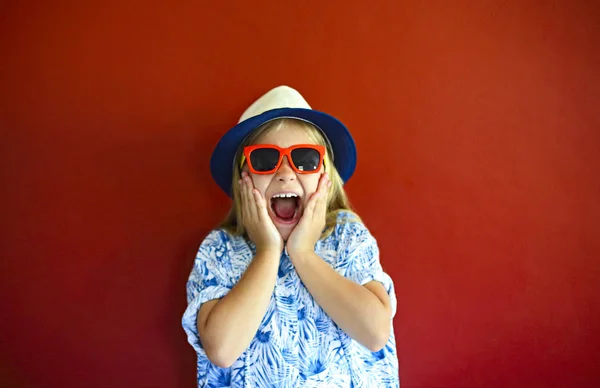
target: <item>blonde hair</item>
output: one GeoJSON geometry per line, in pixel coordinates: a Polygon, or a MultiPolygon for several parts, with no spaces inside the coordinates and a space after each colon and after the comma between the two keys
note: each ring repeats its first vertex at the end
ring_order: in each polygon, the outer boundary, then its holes
{"type": "Polygon", "coordinates": [[[321,235],[321,239],[328,237],[333,231],[338,222],[339,213],[343,212],[348,213],[349,217],[341,217],[340,223],[354,221],[361,222],[360,218],[353,210],[348,199],[343,187],[343,182],[332,162],[332,154],[327,142],[320,130],[310,123],[300,120],[285,118],[270,121],[264,124],[253,131],[240,146],[236,154],[233,169],[232,186],[233,202],[228,214],[219,227],[236,236],[243,236],[246,232],[242,221],[241,196],[238,184],[238,180],[241,178],[240,161],[245,146],[254,144],[263,135],[269,132],[281,130],[286,125],[294,124],[303,127],[307,132],[310,139],[315,143],[327,147],[327,156],[325,159],[325,170],[328,174],[332,183],[329,189],[325,229],[321,235]]]}

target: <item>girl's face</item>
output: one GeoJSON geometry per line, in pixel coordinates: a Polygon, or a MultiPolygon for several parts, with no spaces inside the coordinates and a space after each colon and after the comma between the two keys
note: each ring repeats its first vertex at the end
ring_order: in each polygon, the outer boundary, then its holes
{"type": "MultiPolygon", "coordinates": [[[[266,200],[268,212],[283,239],[287,240],[302,215],[308,201],[317,189],[320,178],[323,172],[322,165],[317,173],[305,174],[298,174],[292,169],[286,156],[284,156],[279,169],[275,173],[266,175],[249,173],[255,187],[266,200]],[[298,198],[276,198],[283,193],[287,194],[294,193],[298,198]]],[[[272,144],[285,148],[298,144],[315,144],[302,124],[292,121],[288,121],[279,129],[268,131],[257,139],[255,144],[272,144]]],[[[248,172],[248,167],[246,163],[242,170],[248,172]]]]}

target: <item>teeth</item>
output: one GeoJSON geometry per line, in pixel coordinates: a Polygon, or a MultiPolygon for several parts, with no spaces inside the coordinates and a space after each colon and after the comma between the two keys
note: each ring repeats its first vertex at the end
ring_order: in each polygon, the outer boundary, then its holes
{"type": "Polygon", "coordinates": [[[299,196],[293,193],[283,193],[281,194],[277,194],[272,197],[275,198],[288,198],[297,197],[299,196]]]}

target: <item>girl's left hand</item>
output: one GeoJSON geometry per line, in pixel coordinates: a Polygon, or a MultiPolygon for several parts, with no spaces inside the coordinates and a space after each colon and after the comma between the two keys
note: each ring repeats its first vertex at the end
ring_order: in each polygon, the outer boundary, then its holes
{"type": "Polygon", "coordinates": [[[331,185],[327,172],[321,176],[317,191],[313,194],[308,202],[303,214],[297,225],[295,227],[287,240],[286,247],[288,254],[292,256],[308,252],[314,252],[314,248],[316,243],[319,239],[325,226],[327,210],[328,196],[328,190],[331,185]]]}

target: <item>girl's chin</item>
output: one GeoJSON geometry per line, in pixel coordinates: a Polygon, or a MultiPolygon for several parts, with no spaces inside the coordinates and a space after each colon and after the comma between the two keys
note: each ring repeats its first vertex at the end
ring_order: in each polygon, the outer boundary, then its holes
{"type": "Polygon", "coordinates": [[[268,212],[271,219],[278,230],[284,241],[287,241],[288,237],[289,237],[301,218],[302,214],[301,212],[297,212],[293,218],[289,220],[285,220],[278,217],[272,212],[268,212]]]}
{"type": "Polygon", "coordinates": [[[276,226],[281,236],[284,241],[288,241],[287,240],[291,234],[295,225],[277,225],[276,223],[276,226]]]}
{"type": "Polygon", "coordinates": [[[291,223],[286,222],[284,223],[278,222],[277,218],[272,220],[283,239],[285,241],[287,241],[293,230],[297,224],[297,222],[291,223]]]}

